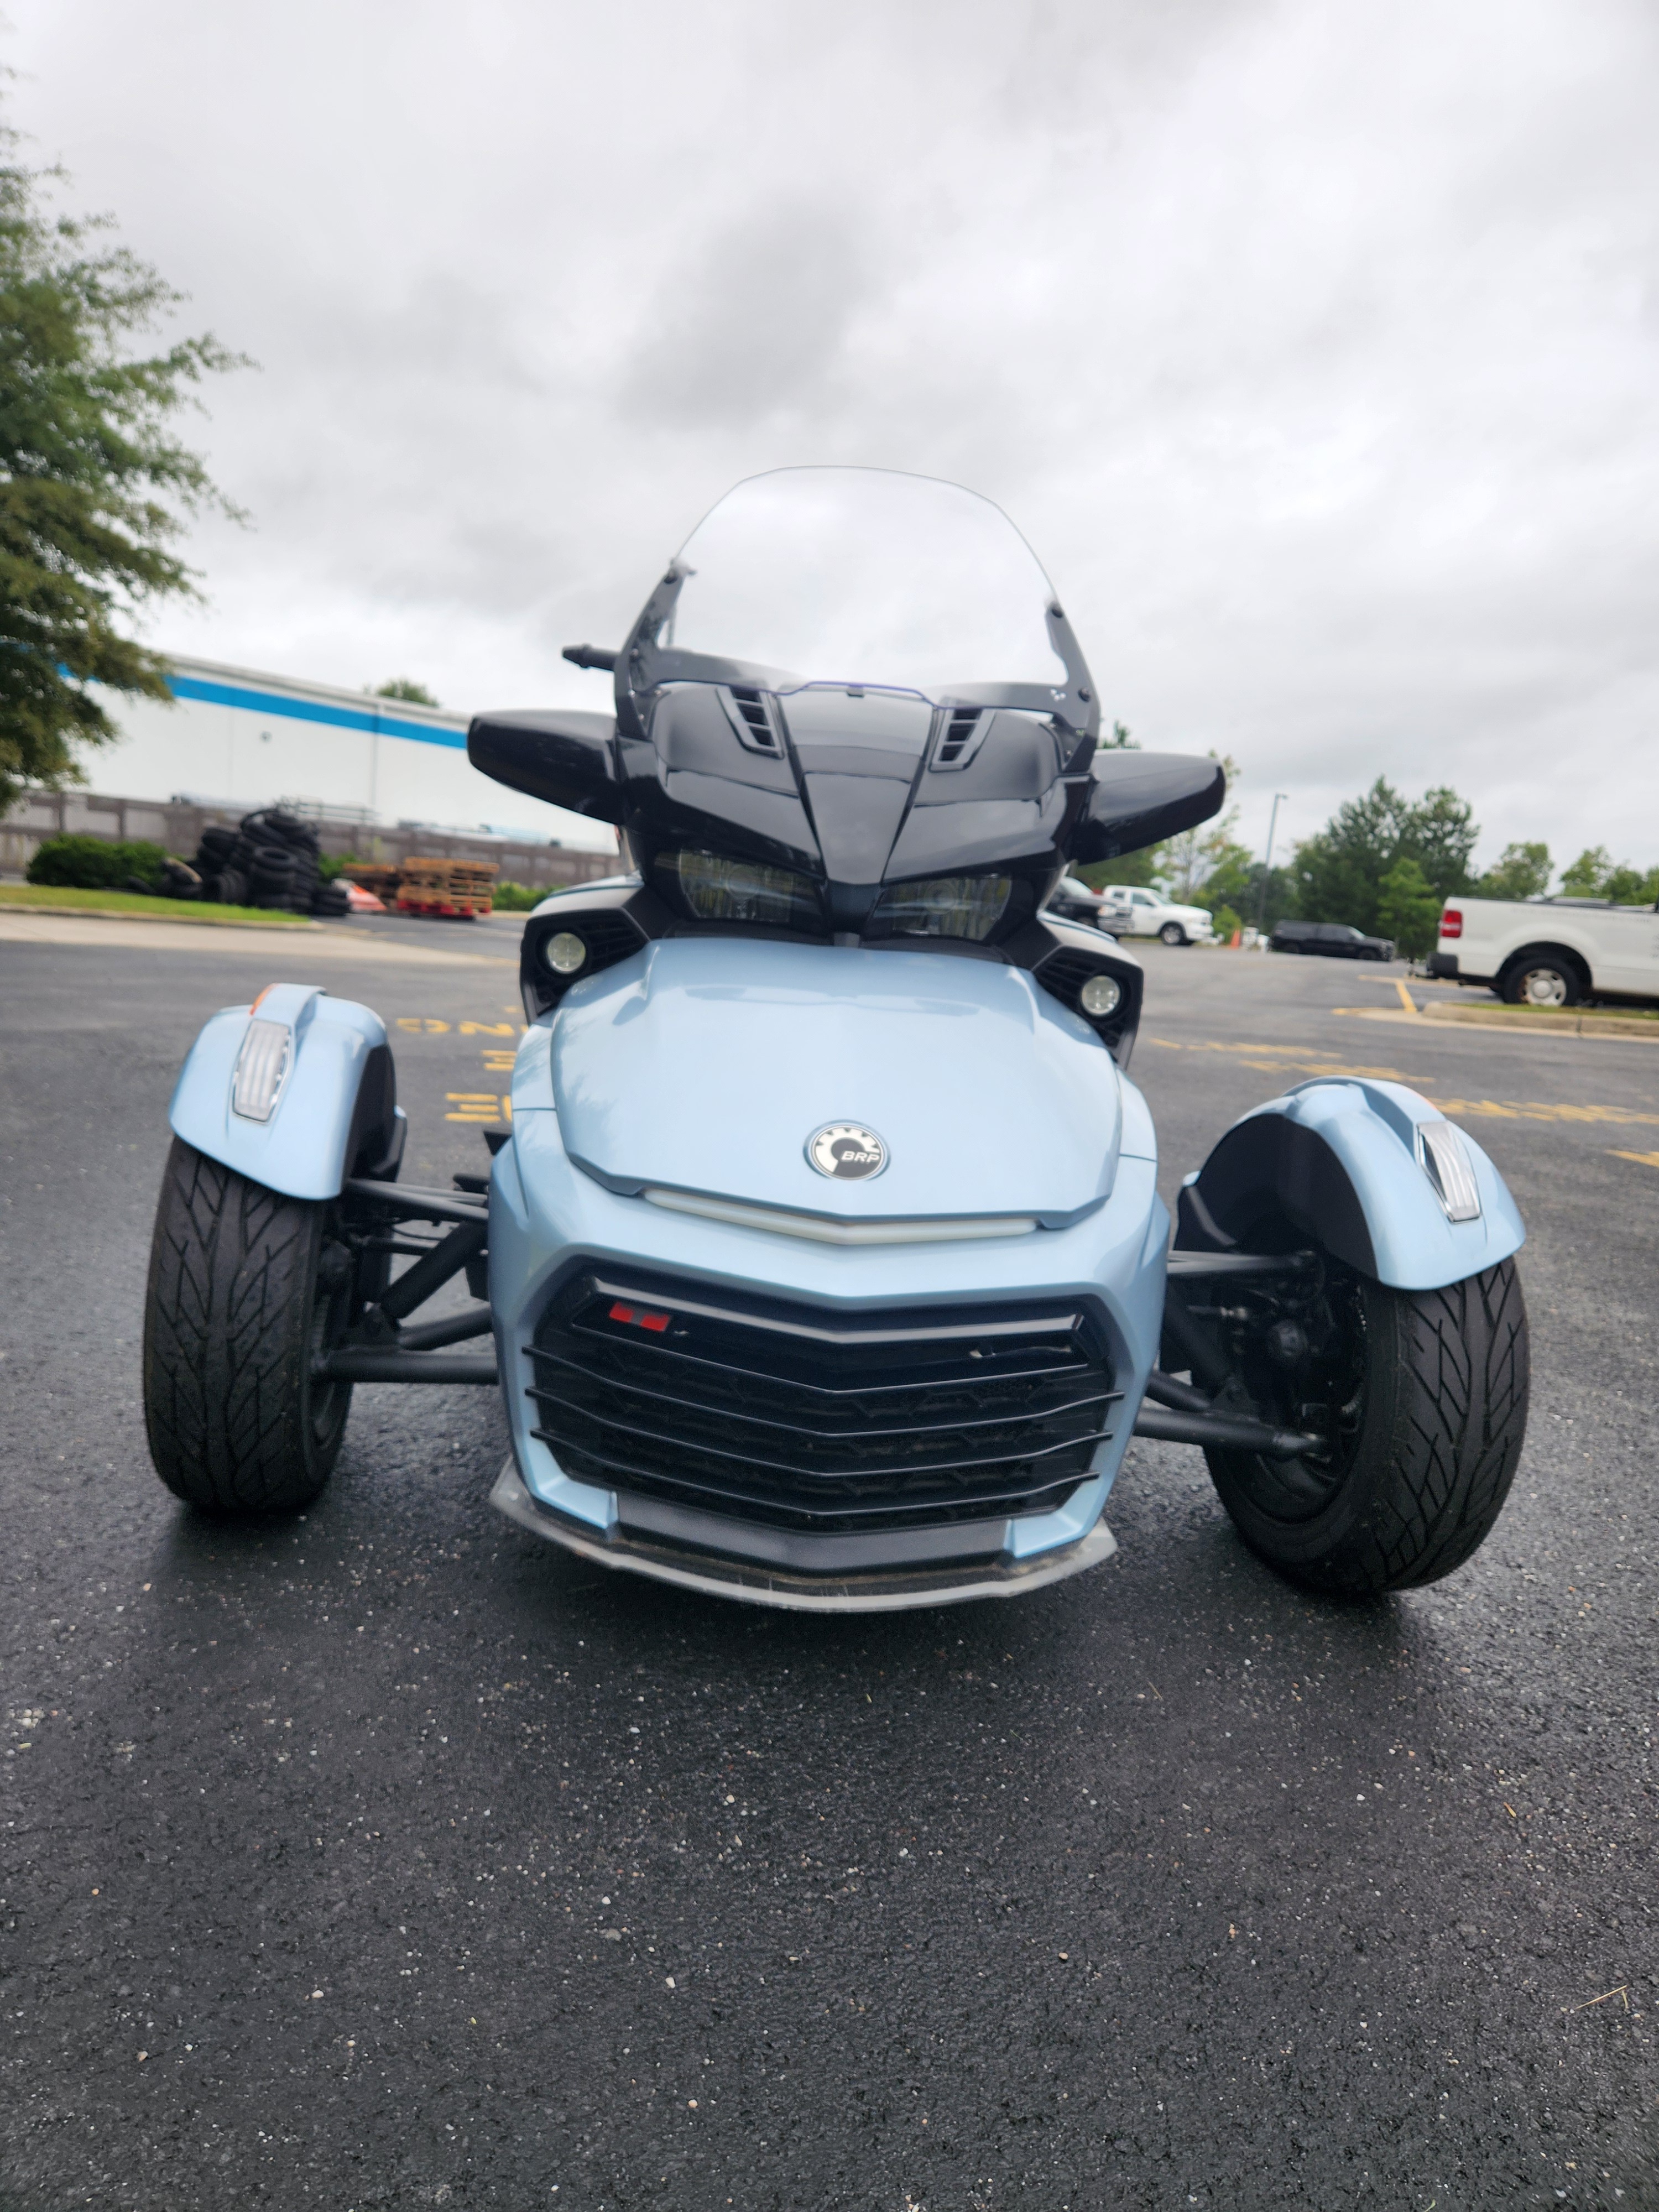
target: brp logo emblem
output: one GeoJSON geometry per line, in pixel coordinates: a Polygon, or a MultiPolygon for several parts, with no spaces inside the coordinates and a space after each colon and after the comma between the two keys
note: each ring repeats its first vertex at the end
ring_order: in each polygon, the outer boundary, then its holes
{"type": "Polygon", "coordinates": [[[888,1161],[886,1145],[876,1133],[862,1126],[845,1123],[831,1123],[819,1129],[809,1139],[805,1151],[810,1164],[820,1174],[836,1180],[866,1180],[881,1173],[888,1161]]]}

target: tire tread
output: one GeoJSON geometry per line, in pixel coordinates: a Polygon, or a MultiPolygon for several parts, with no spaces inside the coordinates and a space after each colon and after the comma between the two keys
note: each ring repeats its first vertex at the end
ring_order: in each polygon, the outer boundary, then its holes
{"type": "Polygon", "coordinates": [[[207,1510],[243,1515],[293,1510],[319,1493],[337,1452],[343,1416],[320,1443],[308,1427],[311,1304],[320,1238],[320,1206],[283,1197],[175,1139],[167,1164],[152,1247],[143,1346],[144,1413],[152,1459],[161,1480],[177,1497],[207,1510]]]}

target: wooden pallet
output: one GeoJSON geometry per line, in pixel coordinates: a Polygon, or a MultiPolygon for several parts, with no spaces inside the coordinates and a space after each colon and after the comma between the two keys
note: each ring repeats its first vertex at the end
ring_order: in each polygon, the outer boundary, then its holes
{"type": "Polygon", "coordinates": [[[492,912],[494,881],[499,872],[497,865],[445,858],[411,856],[398,872],[396,908],[401,912],[462,918],[487,915],[492,912]]]}

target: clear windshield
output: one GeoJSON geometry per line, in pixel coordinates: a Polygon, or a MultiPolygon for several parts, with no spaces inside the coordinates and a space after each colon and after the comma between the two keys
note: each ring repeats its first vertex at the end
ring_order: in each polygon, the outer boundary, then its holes
{"type": "Polygon", "coordinates": [[[947,482],[880,470],[811,466],[780,471],[744,481],[715,506],[684,544],[674,565],[685,577],[661,647],[761,666],[794,684],[858,684],[908,690],[939,700],[1006,684],[1063,686],[1067,678],[1046,621],[1054,591],[1029,546],[999,507],[947,482]]]}

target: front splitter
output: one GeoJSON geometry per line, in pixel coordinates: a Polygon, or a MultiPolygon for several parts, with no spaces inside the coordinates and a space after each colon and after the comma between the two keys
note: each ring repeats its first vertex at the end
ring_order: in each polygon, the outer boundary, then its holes
{"type": "Polygon", "coordinates": [[[524,1483],[515,1462],[509,1455],[491,1492],[490,1503],[518,1524],[593,1563],[683,1588],[755,1605],[823,1613],[887,1612],[1020,1595],[1105,1562],[1119,1547],[1103,1522],[1073,1543],[1022,1561],[1000,1555],[980,1566],[957,1564],[933,1570],[903,1569],[844,1577],[805,1577],[703,1553],[691,1555],[641,1540],[620,1530],[605,1538],[587,1532],[537,1502],[524,1483]]]}

